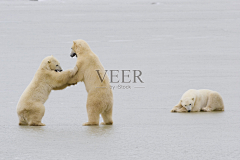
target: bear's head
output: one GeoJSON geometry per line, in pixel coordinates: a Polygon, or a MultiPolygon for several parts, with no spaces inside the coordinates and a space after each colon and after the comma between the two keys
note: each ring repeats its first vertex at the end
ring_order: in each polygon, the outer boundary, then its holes
{"type": "Polygon", "coordinates": [[[42,61],[43,67],[41,67],[49,70],[52,70],[57,72],[61,72],[62,70],[62,69],[59,62],[56,58],[52,56],[47,56],[49,57],[44,58],[43,63],[42,61]]]}
{"type": "Polygon", "coordinates": [[[80,39],[78,40],[73,41],[73,46],[72,44],[71,52],[70,56],[72,57],[76,56],[77,57],[81,55],[82,54],[88,54],[91,50],[88,44],[83,40],[80,39]]]}
{"type": "Polygon", "coordinates": [[[181,99],[181,105],[185,108],[187,108],[185,109],[189,112],[191,112],[191,111],[194,106],[195,102],[195,98],[193,97],[185,97],[187,98],[181,99]]]}

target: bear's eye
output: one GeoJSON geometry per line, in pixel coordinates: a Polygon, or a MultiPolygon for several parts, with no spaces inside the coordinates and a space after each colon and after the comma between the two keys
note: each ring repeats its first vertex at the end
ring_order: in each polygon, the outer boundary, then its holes
{"type": "Polygon", "coordinates": [[[185,106],[186,106],[186,105],[185,104],[185,106]]]}
{"type": "Polygon", "coordinates": [[[189,105],[191,105],[190,103],[189,105]]]}
{"type": "Polygon", "coordinates": [[[58,66],[57,64],[56,66],[58,66]]]}

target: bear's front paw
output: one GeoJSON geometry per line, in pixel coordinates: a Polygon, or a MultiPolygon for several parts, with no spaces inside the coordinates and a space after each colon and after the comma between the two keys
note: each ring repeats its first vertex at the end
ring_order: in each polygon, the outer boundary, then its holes
{"type": "Polygon", "coordinates": [[[183,107],[180,109],[176,110],[176,112],[187,112],[187,110],[183,107]]]}

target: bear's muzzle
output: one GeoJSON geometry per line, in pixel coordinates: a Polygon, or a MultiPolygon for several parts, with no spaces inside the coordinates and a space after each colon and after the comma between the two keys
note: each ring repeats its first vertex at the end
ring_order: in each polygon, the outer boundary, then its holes
{"type": "Polygon", "coordinates": [[[71,53],[70,56],[72,57],[76,56],[77,58],[77,54],[75,53],[71,53]]]}

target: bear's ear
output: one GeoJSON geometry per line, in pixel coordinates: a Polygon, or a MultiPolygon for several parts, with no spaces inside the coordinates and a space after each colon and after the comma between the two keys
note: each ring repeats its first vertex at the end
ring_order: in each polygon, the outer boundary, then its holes
{"type": "Polygon", "coordinates": [[[51,60],[48,60],[48,63],[51,63],[51,60]]]}
{"type": "Polygon", "coordinates": [[[179,101],[182,102],[182,100],[179,101]]]}
{"type": "Polygon", "coordinates": [[[194,100],[194,98],[191,99],[194,100]]]}
{"type": "Polygon", "coordinates": [[[73,41],[74,46],[76,46],[76,41],[73,41]]]}

